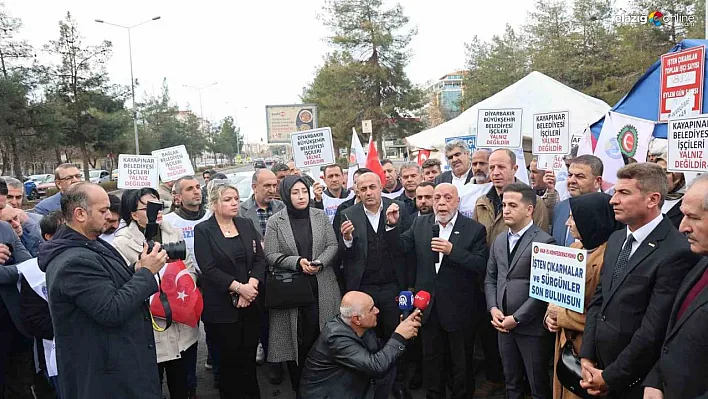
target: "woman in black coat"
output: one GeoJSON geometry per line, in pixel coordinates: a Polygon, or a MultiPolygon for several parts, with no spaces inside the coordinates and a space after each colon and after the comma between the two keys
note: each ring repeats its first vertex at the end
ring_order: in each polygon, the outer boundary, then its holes
{"type": "Polygon", "coordinates": [[[222,399],[252,399],[261,398],[256,373],[256,357],[260,328],[259,315],[255,299],[262,294],[258,292],[258,285],[265,277],[265,260],[258,233],[250,219],[238,217],[239,195],[237,188],[229,184],[212,185],[209,194],[209,205],[214,214],[207,220],[195,225],[195,256],[204,276],[203,287],[204,308],[202,318],[212,333],[220,351],[220,365],[219,390],[222,399]]]}

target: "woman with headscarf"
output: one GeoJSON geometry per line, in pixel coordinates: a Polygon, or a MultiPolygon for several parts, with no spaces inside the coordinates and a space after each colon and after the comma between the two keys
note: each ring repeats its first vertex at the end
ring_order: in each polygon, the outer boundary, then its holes
{"type": "Polygon", "coordinates": [[[304,306],[269,310],[270,320],[268,362],[274,363],[287,362],[293,390],[298,393],[300,375],[307,355],[325,323],[337,315],[340,299],[340,292],[333,269],[338,251],[338,244],[328,218],[324,211],[310,206],[310,195],[309,188],[302,176],[293,175],[284,177],[279,191],[286,208],[276,213],[268,220],[265,237],[265,254],[268,265],[276,271],[300,272],[308,282],[313,294],[314,302],[304,306]]]}
{"type": "MultiPolygon", "coordinates": [[[[662,207],[662,212],[670,221],[674,226],[678,229],[684,215],[681,212],[680,207],[682,203],[682,199],[686,189],[686,180],[683,173],[667,171],[666,173],[668,181],[668,193],[662,207]]],[[[665,170],[667,170],[667,161],[662,157],[658,157],[654,161],[665,170]]]]}
{"type": "MultiPolygon", "coordinates": [[[[609,203],[611,196],[601,192],[597,192],[569,198],[571,213],[566,224],[569,228],[571,234],[576,240],[570,248],[587,249],[587,257],[585,277],[585,311],[581,314],[550,303],[544,319],[544,325],[549,331],[557,333],[555,351],[554,364],[556,366],[562,350],[568,339],[572,341],[577,354],[580,349],[585,323],[587,310],[600,278],[607,242],[612,233],[624,227],[621,223],[615,220],[613,207],[609,203]]],[[[559,399],[580,398],[561,385],[556,375],[554,365],[553,398],[559,399]]]]}

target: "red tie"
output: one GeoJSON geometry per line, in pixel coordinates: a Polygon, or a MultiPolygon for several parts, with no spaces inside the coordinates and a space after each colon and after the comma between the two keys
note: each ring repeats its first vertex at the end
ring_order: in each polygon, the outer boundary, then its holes
{"type": "Polygon", "coordinates": [[[703,274],[701,278],[694,286],[690,291],[684,300],[678,312],[676,320],[679,321],[684,313],[695,299],[708,285],[708,267],[703,274]]]}

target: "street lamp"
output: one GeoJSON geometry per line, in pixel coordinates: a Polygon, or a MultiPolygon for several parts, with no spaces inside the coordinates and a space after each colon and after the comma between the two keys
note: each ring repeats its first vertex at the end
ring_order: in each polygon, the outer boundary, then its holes
{"type": "MultiPolygon", "coordinates": [[[[218,82],[214,82],[204,86],[194,86],[183,84],[183,87],[193,89],[198,91],[199,100],[200,114],[202,130],[202,135],[206,136],[204,129],[205,127],[205,122],[202,103],[202,96],[201,94],[202,90],[209,88],[218,84],[218,82]]],[[[213,154],[215,164],[216,162],[215,150],[213,154]]]]}
{"type": "Polygon", "coordinates": [[[126,26],[108,22],[100,19],[96,19],[95,22],[114,26],[128,30],[129,48],[130,69],[131,79],[131,88],[133,112],[133,120],[135,141],[136,155],[140,155],[139,146],[139,140],[137,122],[137,113],[135,97],[135,83],[133,73],[132,52],[131,29],[140,26],[149,22],[159,20],[161,16],[156,16],[151,19],[144,21],[138,24],[130,26],[126,26]]]}

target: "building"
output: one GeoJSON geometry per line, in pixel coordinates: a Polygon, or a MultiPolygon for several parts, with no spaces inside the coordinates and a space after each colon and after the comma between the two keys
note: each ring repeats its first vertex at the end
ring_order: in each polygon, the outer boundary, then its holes
{"type": "Polygon", "coordinates": [[[430,87],[430,91],[432,95],[432,105],[439,107],[444,114],[444,119],[448,120],[458,116],[461,112],[460,102],[463,95],[463,78],[467,71],[457,71],[446,74],[430,87]]]}

